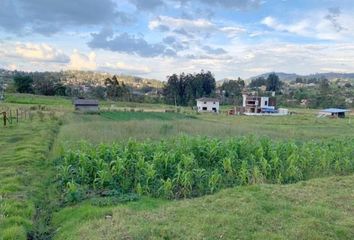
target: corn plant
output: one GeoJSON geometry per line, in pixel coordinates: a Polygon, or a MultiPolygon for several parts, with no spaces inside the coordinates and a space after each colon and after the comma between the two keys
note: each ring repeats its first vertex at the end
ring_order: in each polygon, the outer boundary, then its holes
{"type": "Polygon", "coordinates": [[[291,183],[316,177],[328,176],[336,174],[349,174],[354,172],[354,139],[332,139],[320,142],[311,141],[307,142],[281,141],[273,141],[267,138],[245,137],[234,138],[223,140],[213,138],[180,136],[172,139],[163,140],[159,142],[149,141],[139,142],[132,140],[118,144],[101,144],[96,146],[83,142],[75,147],[66,149],[58,163],[58,179],[64,194],[72,201],[80,199],[81,189],[87,188],[91,194],[106,191],[112,191],[123,194],[136,194],[167,198],[188,198],[216,192],[220,189],[240,185],[264,183],[291,183]]]}

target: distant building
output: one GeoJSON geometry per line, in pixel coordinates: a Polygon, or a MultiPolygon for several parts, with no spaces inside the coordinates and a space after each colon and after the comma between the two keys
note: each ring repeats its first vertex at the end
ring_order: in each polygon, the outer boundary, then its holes
{"type": "Polygon", "coordinates": [[[345,118],[345,114],[346,112],[350,112],[350,111],[345,109],[331,108],[327,108],[329,109],[324,109],[320,111],[318,116],[320,117],[329,116],[327,117],[332,117],[345,118]]]}
{"type": "Polygon", "coordinates": [[[244,94],[242,95],[243,97],[243,103],[242,108],[239,113],[240,113],[251,116],[282,116],[287,115],[289,114],[288,109],[282,108],[277,109],[276,107],[276,103],[275,92],[272,92],[272,97],[263,97],[244,94]]]}
{"type": "Polygon", "coordinates": [[[243,94],[243,102],[244,112],[247,113],[260,113],[269,112],[267,113],[275,112],[276,103],[276,99],[273,97],[264,97],[254,96],[250,96],[246,94],[243,94]]]}
{"type": "Polygon", "coordinates": [[[98,100],[86,99],[78,99],[74,101],[75,110],[78,111],[83,112],[98,113],[99,111],[99,104],[98,100]]]}
{"type": "Polygon", "coordinates": [[[219,100],[214,98],[201,98],[197,99],[197,108],[198,112],[212,112],[219,113],[219,100]]]}

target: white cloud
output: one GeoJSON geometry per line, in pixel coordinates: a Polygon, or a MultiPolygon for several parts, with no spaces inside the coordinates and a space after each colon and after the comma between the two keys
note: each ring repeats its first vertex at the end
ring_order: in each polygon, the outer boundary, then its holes
{"type": "Polygon", "coordinates": [[[268,27],[278,31],[293,33],[301,35],[309,35],[311,31],[310,32],[309,26],[310,28],[310,23],[306,20],[304,20],[297,22],[293,24],[287,24],[289,25],[283,24],[278,22],[278,20],[270,16],[268,16],[260,22],[268,27]]]}
{"type": "Polygon", "coordinates": [[[334,14],[333,9],[330,9],[326,11],[318,11],[308,12],[301,15],[294,18],[296,19],[289,23],[282,23],[277,19],[271,16],[265,17],[260,23],[278,32],[284,32],[294,34],[305,37],[318,39],[321,40],[344,41],[348,41],[354,39],[354,18],[352,14],[348,12],[342,12],[338,9],[334,14]],[[302,20],[295,20],[299,18],[302,20]]]}
{"type": "Polygon", "coordinates": [[[162,25],[167,26],[171,29],[175,29],[182,28],[186,30],[193,30],[191,31],[199,30],[197,31],[204,30],[213,30],[216,26],[208,20],[204,19],[197,19],[191,20],[189,19],[177,18],[166,16],[160,16],[155,19],[149,22],[149,29],[153,30],[158,28],[158,27],[162,25]]]}
{"type": "Polygon", "coordinates": [[[52,62],[65,63],[69,61],[69,60],[68,56],[64,54],[61,50],[58,50],[51,46],[47,44],[41,43],[43,44],[25,43],[17,43],[15,48],[17,56],[21,57],[22,58],[34,61],[52,62]]]}
{"type": "Polygon", "coordinates": [[[221,26],[220,31],[225,33],[229,36],[227,37],[233,38],[238,37],[240,34],[245,32],[246,30],[245,28],[241,27],[222,27],[221,26]]]}
{"type": "Polygon", "coordinates": [[[91,52],[87,55],[79,52],[79,51],[75,49],[70,57],[70,61],[69,66],[70,69],[81,70],[95,70],[97,67],[96,58],[96,54],[95,52],[91,52]]]}
{"type": "Polygon", "coordinates": [[[229,25],[225,26],[225,24],[221,23],[215,23],[203,18],[195,19],[176,18],[168,16],[160,16],[155,19],[149,22],[149,29],[154,30],[158,30],[163,28],[171,30],[184,31],[186,37],[189,33],[190,36],[197,34],[200,36],[201,33],[206,34],[221,33],[226,34],[229,38],[233,38],[238,36],[247,30],[240,26],[235,26],[229,25]]]}

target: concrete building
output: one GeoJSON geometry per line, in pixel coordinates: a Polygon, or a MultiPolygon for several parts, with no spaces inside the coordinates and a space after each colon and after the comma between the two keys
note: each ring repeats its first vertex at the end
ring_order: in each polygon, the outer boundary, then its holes
{"type": "Polygon", "coordinates": [[[220,108],[219,104],[219,100],[218,99],[210,98],[199,98],[201,99],[197,99],[197,111],[200,112],[212,112],[219,113],[219,108],[220,108]]]}
{"type": "Polygon", "coordinates": [[[275,94],[273,91],[272,96],[273,97],[263,97],[245,94],[243,94],[243,103],[242,108],[239,113],[242,114],[250,116],[281,116],[288,115],[289,113],[288,109],[282,108],[277,109],[276,105],[276,101],[275,94]]]}
{"type": "Polygon", "coordinates": [[[99,111],[99,104],[98,100],[86,99],[78,99],[74,101],[75,110],[78,111],[83,112],[98,113],[99,111]]]}
{"type": "Polygon", "coordinates": [[[254,96],[250,96],[246,94],[243,94],[243,102],[244,112],[247,113],[261,113],[265,112],[270,113],[275,111],[276,103],[276,99],[273,97],[264,97],[254,96]]]}

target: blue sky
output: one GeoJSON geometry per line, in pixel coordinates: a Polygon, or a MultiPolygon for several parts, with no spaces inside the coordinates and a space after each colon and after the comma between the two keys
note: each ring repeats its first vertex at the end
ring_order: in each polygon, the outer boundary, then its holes
{"type": "Polygon", "coordinates": [[[354,2],[347,0],[336,1],[329,0],[139,0],[0,0],[0,68],[15,69],[30,71],[54,71],[71,69],[105,71],[115,73],[129,74],[164,80],[168,74],[184,72],[197,72],[202,69],[212,71],[217,79],[242,77],[246,78],[266,72],[275,71],[303,74],[322,72],[354,72],[354,2]]]}

